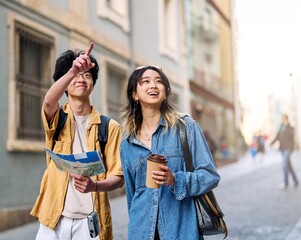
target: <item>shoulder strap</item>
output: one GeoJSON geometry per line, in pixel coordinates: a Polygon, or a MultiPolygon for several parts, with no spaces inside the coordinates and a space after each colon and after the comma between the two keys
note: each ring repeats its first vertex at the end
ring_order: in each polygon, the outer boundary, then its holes
{"type": "Polygon", "coordinates": [[[57,141],[62,128],[63,128],[63,127],[65,123],[67,118],[67,114],[64,112],[62,108],[60,108],[59,116],[58,125],[54,134],[53,138],[54,142],[52,147],[52,151],[54,147],[56,142],[57,141]]]}
{"type": "MultiPolygon", "coordinates": [[[[98,124],[98,139],[100,143],[101,151],[104,157],[104,150],[107,142],[108,136],[108,124],[110,120],[110,117],[104,115],[100,115],[101,123],[102,124],[98,124]]],[[[52,147],[52,151],[55,145],[55,143],[58,139],[60,133],[62,129],[63,128],[67,118],[67,114],[64,112],[62,108],[60,108],[59,116],[58,125],[54,134],[53,138],[54,142],[52,147]]]]}
{"type": "Polygon", "coordinates": [[[104,153],[104,152],[108,137],[108,126],[110,119],[110,117],[104,115],[100,115],[101,122],[102,123],[98,125],[98,139],[100,144],[102,155],[105,156],[104,153]]]}
{"type": "MultiPolygon", "coordinates": [[[[215,197],[215,195],[213,191],[212,190],[200,196],[197,198],[201,199],[202,203],[207,205],[207,208],[212,210],[215,215],[216,215],[220,217],[225,230],[225,235],[224,239],[227,236],[228,232],[227,227],[223,219],[222,218],[224,215],[215,197]]],[[[194,166],[193,166],[188,144],[186,131],[185,124],[185,123],[180,120],[179,119],[178,124],[179,134],[180,136],[184,159],[187,171],[193,172],[194,170],[194,166]]]]}
{"type": "Polygon", "coordinates": [[[181,142],[184,158],[185,164],[187,171],[193,172],[194,171],[194,167],[192,161],[189,148],[187,136],[186,131],[186,127],[184,122],[184,117],[180,117],[182,118],[178,120],[178,129],[181,142]],[[183,121],[181,121],[182,119],[183,121]]]}

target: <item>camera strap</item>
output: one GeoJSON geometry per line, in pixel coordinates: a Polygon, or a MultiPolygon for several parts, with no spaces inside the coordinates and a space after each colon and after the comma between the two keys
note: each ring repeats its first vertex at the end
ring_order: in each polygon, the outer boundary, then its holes
{"type": "Polygon", "coordinates": [[[91,190],[91,194],[92,206],[93,207],[92,212],[94,212],[94,206],[97,192],[97,178],[96,181],[96,185],[95,194],[94,195],[95,195],[93,199],[93,192],[91,190]]]}
{"type": "MultiPolygon", "coordinates": [[[[76,130],[80,145],[81,149],[81,150],[84,154],[84,149],[81,137],[79,133],[78,124],[75,120],[76,129],[77,128],[76,130]]],[[[94,207],[95,199],[97,191],[97,179],[96,181],[96,187],[95,192],[95,196],[93,199],[93,193],[91,192],[92,207],[92,209],[93,207],[92,212],[94,212],[94,207]]]]}

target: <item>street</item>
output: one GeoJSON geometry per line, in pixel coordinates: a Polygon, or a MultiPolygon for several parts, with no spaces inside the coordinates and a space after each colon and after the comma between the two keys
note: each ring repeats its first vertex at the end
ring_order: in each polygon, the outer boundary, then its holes
{"type": "MultiPolygon", "coordinates": [[[[251,158],[245,159],[244,163],[224,167],[220,172],[222,179],[218,187],[215,191],[218,200],[225,215],[225,219],[229,229],[229,234],[228,239],[233,240],[301,240],[300,220],[301,214],[301,193],[300,186],[296,188],[291,187],[286,190],[279,189],[283,177],[282,172],[281,157],[279,153],[269,152],[261,164],[259,161],[253,163],[251,158]]],[[[292,156],[293,160],[292,162],[299,178],[301,177],[301,153],[294,153],[292,156]]],[[[210,240],[221,240],[222,236],[216,236],[204,238],[210,240]]]]}
{"type": "MultiPolygon", "coordinates": [[[[280,189],[279,186],[282,182],[281,155],[277,152],[272,151],[267,153],[262,162],[257,159],[256,163],[248,154],[236,163],[224,166],[218,169],[222,179],[217,189],[214,191],[218,201],[224,213],[229,232],[227,239],[232,240],[301,240],[301,187],[295,188],[291,187],[285,190],[280,189]]],[[[116,240],[123,240],[127,239],[127,208],[125,195],[111,200],[112,213],[113,217],[114,234],[116,240]]],[[[24,239],[29,240],[33,240],[39,224],[35,222],[10,230],[0,232],[0,240],[11,240],[24,239]]],[[[300,181],[301,177],[301,152],[293,153],[292,162],[300,181]]],[[[205,240],[219,240],[223,239],[223,235],[218,235],[214,236],[205,236],[205,240]]]]}

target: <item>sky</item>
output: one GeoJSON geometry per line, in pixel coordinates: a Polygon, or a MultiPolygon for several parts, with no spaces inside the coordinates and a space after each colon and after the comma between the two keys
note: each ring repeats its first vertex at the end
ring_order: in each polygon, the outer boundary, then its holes
{"type": "Polygon", "coordinates": [[[235,0],[235,13],[237,22],[238,34],[238,60],[237,65],[240,96],[241,102],[246,111],[244,118],[245,120],[242,129],[247,141],[251,135],[260,129],[264,120],[267,116],[268,98],[269,94],[285,99],[291,95],[291,85],[295,76],[300,76],[301,56],[301,0],[235,0]]]}

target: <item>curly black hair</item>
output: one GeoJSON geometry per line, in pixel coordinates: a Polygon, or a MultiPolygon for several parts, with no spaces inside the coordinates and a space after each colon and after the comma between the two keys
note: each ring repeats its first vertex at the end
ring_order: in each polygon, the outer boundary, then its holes
{"type": "MultiPolygon", "coordinates": [[[[53,80],[56,81],[66,74],[72,66],[73,62],[80,54],[84,54],[86,52],[82,50],[77,51],[67,50],[68,51],[63,52],[56,61],[54,74],[53,75],[53,80]]],[[[91,55],[89,55],[91,60],[91,62],[95,64],[95,66],[89,70],[92,76],[93,82],[93,86],[94,86],[98,77],[99,67],[97,60],[91,55]]]]}

